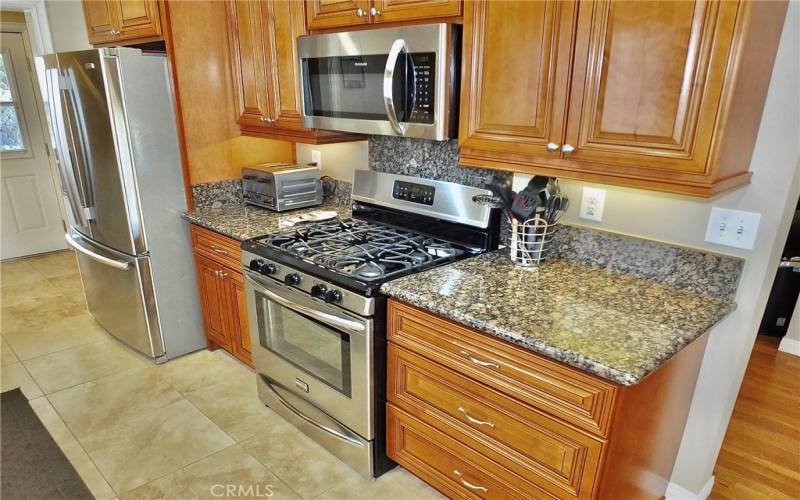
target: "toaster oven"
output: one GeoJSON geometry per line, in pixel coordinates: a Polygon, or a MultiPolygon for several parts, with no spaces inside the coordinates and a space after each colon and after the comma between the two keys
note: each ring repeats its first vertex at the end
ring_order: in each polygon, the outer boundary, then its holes
{"type": "Polygon", "coordinates": [[[303,166],[288,164],[275,163],[243,168],[242,174],[243,184],[243,198],[245,203],[277,211],[282,211],[318,205],[322,204],[322,187],[319,167],[313,166],[303,166]]]}

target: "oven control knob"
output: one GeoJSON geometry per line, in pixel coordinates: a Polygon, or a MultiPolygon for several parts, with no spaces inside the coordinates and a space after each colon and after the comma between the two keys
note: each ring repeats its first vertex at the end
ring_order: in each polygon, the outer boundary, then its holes
{"type": "Polygon", "coordinates": [[[272,263],[266,262],[260,267],[259,272],[263,275],[269,275],[273,274],[277,271],[277,267],[276,265],[272,263]]]}
{"type": "Polygon", "coordinates": [[[340,291],[333,289],[327,291],[324,296],[325,303],[331,303],[340,302],[342,299],[342,295],[340,291]]]}
{"type": "Polygon", "coordinates": [[[250,261],[249,265],[249,269],[253,271],[259,272],[266,263],[264,259],[254,259],[250,261]]]}
{"type": "Polygon", "coordinates": [[[327,291],[327,286],[321,283],[316,283],[311,287],[310,292],[311,296],[316,297],[323,298],[327,291]]]}
{"type": "Polygon", "coordinates": [[[290,273],[285,276],[284,279],[285,284],[290,285],[297,285],[300,283],[301,279],[300,275],[296,273],[290,273]]]}

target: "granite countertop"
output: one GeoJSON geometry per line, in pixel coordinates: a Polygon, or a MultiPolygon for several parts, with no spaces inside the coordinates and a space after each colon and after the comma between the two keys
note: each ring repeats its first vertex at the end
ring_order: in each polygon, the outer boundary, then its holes
{"type": "Polygon", "coordinates": [[[717,296],[587,264],[574,260],[554,259],[537,268],[521,268],[512,264],[505,250],[498,250],[389,282],[380,289],[386,295],[440,315],[620,384],[635,385],[736,308],[729,296],[717,296]]]}
{"type": "Polygon", "coordinates": [[[241,241],[247,239],[271,233],[284,229],[284,223],[287,219],[318,210],[335,211],[339,217],[350,217],[350,208],[338,202],[326,202],[321,205],[282,212],[277,212],[241,203],[224,205],[220,207],[200,207],[182,215],[188,222],[199,225],[241,241]]]}

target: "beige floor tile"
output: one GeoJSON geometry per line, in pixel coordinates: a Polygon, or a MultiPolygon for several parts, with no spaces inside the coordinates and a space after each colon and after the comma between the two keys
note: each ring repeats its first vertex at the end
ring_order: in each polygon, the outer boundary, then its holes
{"type": "Polygon", "coordinates": [[[44,298],[35,299],[8,306],[3,306],[0,312],[0,329],[4,332],[37,331],[44,327],[60,323],[64,318],[85,314],[85,305],[79,305],[68,297],[64,298],[60,297],[55,300],[44,298]]]}
{"type": "Polygon", "coordinates": [[[359,476],[343,482],[336,485],[316,498],[322,500],[369,500],[373,499],[390,500],[430,500],[446,498],[422,481],[403,468],[399,466],[376,479],[369,480],[359,476]]]}
{"type": "Polygon", "coordinates": [[[117,494],[122,494],[234,444],[233,440],[186,400],[182,400],[128,421],[124,424],[80,439],[82,444],[117,494]]]}
{"type": "Polygon", "coordinates": [[[40,397],[43,395],[42,391],[28,372],[22,363],[15,363],[8,365],[3,365],[0,369],[0,392],[4,392],[19,387],[28,400],[40,397]]]}
{"type": "Polygon", "coordinates": [[[51,278],[61,276],[73,274],[79,272],[79,270],[75,256],[75,252],[71,250],[53,253],[30,258],[29,261],[41,274],[47,278],[51,278]]]}
{"type": "Polygon", "coordinates": [[[75,436],[79,438],[122,424],[131,419],[181,400],[182,396],[157,374],[155,367],[145,364],[83,384],[50,394],[48,398],[75,436]]]}
{"type": "Polygon", "coordinates": [[[65,296],[72,297],[84,297],[84,289],[79,272],[71,274],[48,278],[47,281],[61,291],[65,296]]]}
{"type": "Polygon", "coordinates": [[[145,361],[132,352],[124,348],[115,341],[108,340],[84,345],[63,350],[28,360],[22,361],[34,379],[44,392],[48,394],[70,387],[97,379],[130,368],[142,365],[145,361]]]}
{"type": "Polygon", "coordinates": [[[22,259],[0,263],[0,286],[8,286],[33,283],[45,280],[45,277],[30,263],[28,259],[22,259]]]}
{"type": "Polygon", "coordinates": [[[34,330],[22,330],[4,331],[3,336],[20,359],[26,360],[70,348],[101,341],[111,341],[112,338],[88,313],[84,312],[74,316],[69,316],[34,330]]]}
{"type": "Polygon", "coordinates": [[[19,360],[10,346],[2,339],[0,339],[0,366],[8,365],[13,364],[19,362],[19,360]]]}
{"type": "Polygon", "coordinates": [[[212,499],[221,497],[287,499],[299,498],[293,491],[244,450],[238,446],[231,446],[206,458],[121,496],[122,500],[179,499],[212,499]]]}
{"type": "Polygon", "coordinates": [[[24,283],[12,285],[3,285],[0,289],[0,304],[4,307],[15,305],[23,302],[40,299],[53,300],[63,299],[64,296],[60,290],[46,280],[24,283]]]}
{"type": "Polygon", "coordinates": [[[285,483],[304,498],[312,498],[337,484],[357,476],[355,472],[324,449],[287,422],[276,425],[262,426],[258,429],[256,436],[241,443],[246,450],[274,473],[285,483]]]}
{"type": "Polygon", "coordinates": [[[98,500],[108,500],[115,498],[116,494],[86,452],[76,440],[72,440],[60,445],[60,447],[71,463],[94,497],[98,500]]]}
{"type": "Polygon", "coordinates": [[[49,432],[56,443],[61,444],[74,440],[75,438],[46,397],[43,396],[29,401],[30,405],[42,423],[49,432]]]}
{"type": "Polygon", "coordinates": [[[185,395],[195,392],[204,391],[223,385],[228,385],[232,383],[244,385],[253,380],[255,376],[251,370],[241,363],[222,353],[202,350],[165,363],[158,367],[162,375],[180,392],[185,395]]]}
{"type": "Polygon", "coordinates": [[[195,391],[187,394],[186,398],[227,433],[237,441],[242,441],[251,437],[255,434],[260,426],[283,423],[283,419],[267,407],[259,400],[256,389],[255,375],[252,375],[251,383],[239,384],[215,385],[207,391],[195,391]]]}

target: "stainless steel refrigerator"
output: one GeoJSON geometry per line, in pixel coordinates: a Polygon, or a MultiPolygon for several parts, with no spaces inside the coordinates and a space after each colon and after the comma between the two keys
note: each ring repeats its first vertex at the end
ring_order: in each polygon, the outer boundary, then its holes
{"type": "Polygon", "coordinates": [[[66,240],[76,252],[89,310],[96,320],[111,334],[124,343],[159,362],[205,347],[189,234],[181,214],[186,208],[174,111],[166,59],[163,55],[142,53],[139,49],[113,48],[53,54],[45,57],[49,117],[69,220],[66,240]]]}

